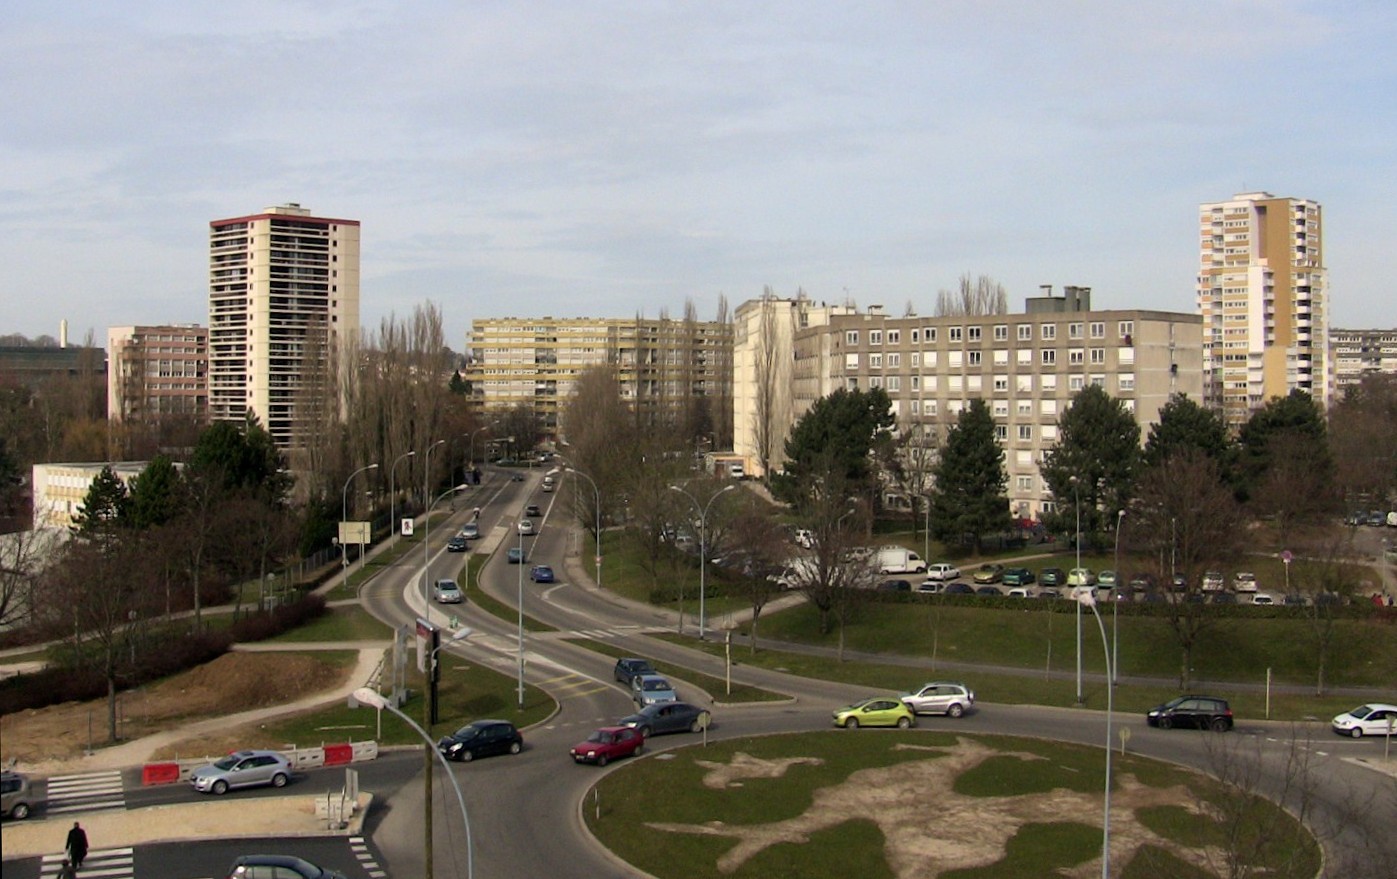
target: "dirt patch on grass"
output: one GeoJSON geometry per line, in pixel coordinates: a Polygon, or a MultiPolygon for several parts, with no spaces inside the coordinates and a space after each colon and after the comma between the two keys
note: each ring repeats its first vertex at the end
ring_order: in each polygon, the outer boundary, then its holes
{"type": "MultiPolygon", "coordinates": [[[[148,687],[119,694],[119,736],[126,741],[177,727],[189,720],[289,702],[339,685],[351,668],[325,657],[285,652],[252,653],[232,652],[201,666],[148,687]]],[[[76,702],[0,716],[0,760],[16,759],[25,765],[78,757],[88,748],[90,728],[93,745],[107,744],[108,709],[106,699],[76,702]]]]}

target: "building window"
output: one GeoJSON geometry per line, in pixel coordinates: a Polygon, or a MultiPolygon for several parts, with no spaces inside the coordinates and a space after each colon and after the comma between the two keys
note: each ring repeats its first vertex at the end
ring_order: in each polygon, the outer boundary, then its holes
{"type": "Polygon", "coordinates": [[[1090,337],[1093,339],[1105,339],[1105,326],[1104,322],[1092,322],[1089,327],[1090,337]]]}
{"type": "Polygon", "coordinates": [[[1040,338],[1043,340],[1056,340],[1056,324],[1045,323],[1045,324],[1040,325],[1040,338]]]}
{"type": "Polygon", "coordinates": [[[881,345],[883,342],[883,335],[882,331],[876,330],[871,330],[869,333],[869,345],[881,345]]]}
{"type": "Polygon", "coordinates": [[[869,384],[870,388],[881,388],[883,385],[883,378],[880,376],[871,376],[869,379],[869,384]]]}
{"type": "Polygon", "coordinates": [[[954,342],[958,342],[963,341],[963,328],[958,326],[949,328],[949,341],[954,342]]]}
{"type": "MultiPolygon", "coordinates": [[[[1118,323],[1118,335],[1121,340],[1129,340],[1133,337],[1133,321],[1122,321],[1118,323]]],[[[1126,341],[1126,345],[1131,343],[1126,341]]]]}
{"type": "Polygon", "coordinates": [[[1026,441],[1031,442],[1033,437],[1033,426],[1030,424],[1021,424],[1017,426],[1017,433],[1019,441],[1026,441]]]}
{"type": "Polygon", "coordinates": [[[918,329],[912,329],[910,332],[910,340],[913,344],[919,342],[920,338],[920,333],[918,329]]]}
{"type": "Polygon", "coordinates": [[[1016,325],[1017,337],[1018,341],[1031,341],[1033,336],[1033,328],[1031,324],[1020,324],[1016,325]]]}
{"type": "Polygon", "coordinates": [[[923,340],[928,343],[933,343],[937,341],[937,331],[935,327],[928,327],[923,329],[923,340]]]}
{"type": "Polygon", "coordinates": [[[995,325],[993,328],[993,337],[994,341],[1008,341],[1008,325],[995,325]]]}
{"type": "Polygon", "coordinates": [[[1002,443],[1007,441],[1008,434],[1007,429],[1007,425],[995,425],[995,431],[996,439],[1002,443]]]}
{"type": "Polygon", "coordinates": [[[1032,416],[1032,400],[1018,400],[1016,403],[1016,414],[1020,416],[1032,416]]]}
{"type": "Polygon", "coordinates": [[[900,390],[900,376],[889,376],[887,379],[887,389],[890,391],[895,392],[900,390]]]}
{"type": "Polygon", "coordinates": [[[1008,404],[1007,400],[996,400],[993,404],[993,416],[999,418],[1008,418],[1008,404]]]}
{"type": "Polygon", "coordinates": [[[1094,374],[1090,376],[1090,382],[1092,386],[1100,388],[1105,388],[1106,377],[1102,374],[1094,374]]]}
{"type": "Polygon", "coordinates": [[[923,366],[930,368],[934,368],[937,366],[938,360],[937,352],[934,351],[924,352],[923,361],[923,366]]]}
{"type": "Polygon", "coordinates": [[[919,368],[921,365],[921,356],[920,352],[913,352],[910,356],[910,366],[913,368],[919,368]]]}
{"type": "Polygon", "coordinates": [[[889,353],[887,356],[887,366],[890,368],[896,368],[900,367],[900,353],[889,353]]]}
{"type": "Polygon", "coordinates": [[[1055,391],[1057,388],[1057,375],[1053,374],[1047,374],[1040,377],[1040,386],[1043,391],[1055,391]]]}
{"type": "Polygon", "coordinates": [[[846,354],[846,370],[851,370],[856,371],[859,367],[859,354],[855,353],[846,354]]]}
{"type": "Polygon", "coordinates": [[[923,414],[927,416],[935,416],[938,411],[938,404],[936,400],[928,400],[923,402],[923,414]]]}
{"type": "Polygon", "coordinates": [[[910,378],[910,388],[914,391],[920,390],[920,375],[912,375],[910,378]]]}
{"type": "Polygon", "coordinates": [[[1009,362],[1009,350],[1002,348],[998,348],[993,350],[993,363],[997,366],[1007,366],[1009,362]]]}
{"type": "Polygon", "coordinates": [[[948,368],[959,368],[963,366],[964,352],[960,350],[948,351],[948,368]]]}
{"type": "Polygon", "coordinates": [[[858,377],[846,377],[846,389],[852,391],[858,390],[858,377]]]}
{"type": "Polygon", "coordinates": [[[1105,348],[1090,348],[1090,363],[1095,364],[1105,364],[1105,348]]]}
{"type": "Polygon", "coordinates": [[[1084,350],[1080,348],[1069,349],[1069,365],[1080,365],[1084,363],[1084,350]]]}
{"type": "Polygon", "coordinates": [[[871,369],[881,369],[883,365],[883,355],[879,353],[873,353],[869,355],[869,365],[871,369]]]}
{"type": "Polygon", "coordinates": [[[887,340],[889,345],[893,345],[900,344],[900,330],[889,330],[887,333],[887,340]]]}
{"type": "Polygon", "coordinates": [[[1119,385],[1119,390],[1123,392],[1133,392],[1135,388],[1135,380],[1133,374],[1121,374],[1118,379],[1119,385]]]}
{"type": "Polygon", "coordinates": [[[1084,378],[1079,375],[1069,376],[1069,391],[1073,393],[1079,392],[1084,386],[1084,378]]]}
{"type": "Polygon", "coordinates": [[[920,401],[914,398],[910,403],[910,411],[912,415],[920,415],[920,401]]]}
{"type": "Polygon", "coordinates": [[[1079,322],[1073,322],[1068,324],[1068,335],[1070,340],[1079,340],[1083,338],[1083,324],[1079,322]]]}
{"type": "Polygon", "coordinates": [[[1008,377],[1004,375],[997,375],[993,377],[993,389],[997,392],[1008,392],[1008,377]]]}
{"type": "Polygon", "coordinates": [[[1027,348],[1020,348],[1016,350],[1016,364],[1023,366],[1031,366],[1032,362],[1032,350],[1027,348]]]}
{"type": "Polygon", "coordinates": [[[974,366],[982,364],[982,351],[970,351],[968,354],[968,364],[974,366]]]}
{"type": "Polygon", "coordinates": [[[1021,475],[1016,477],[1016,487],[1017,491],[1027,493],[1032,492],[1033,488],[1033,477],[1028,475],[1021,475]]]}
{"type": "Polygon", "coordinates": [[[981,341],[982,337],[982,327],[978,326],[972,326],[968,328],[968,341],[981,341]]]}
{"type": "Polygon", "coordinates": [[[1041,351],[1041,363],[1044,365],[1055,365],[1057,361],[1055,349],[1045,349],[1041,351]]]}
{"type": "Polygon", "coordinates": [[[859,345],[859,333],[855,330],[851,330],[845,332],[845,342],[849,345],[859,345]]]}

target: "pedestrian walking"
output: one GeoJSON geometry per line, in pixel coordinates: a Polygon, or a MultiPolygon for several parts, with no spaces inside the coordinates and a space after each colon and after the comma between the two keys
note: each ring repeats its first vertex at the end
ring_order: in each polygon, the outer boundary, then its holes
{"type": "Polygon", "coordinates": [[[65,858],[62,862],[59,870],[56,875],[56,879],[76,879],[76,873],[70,861],[65,858]]]}
{"type": "Polygon", "coordinates": [[[66,848],[72,867],[75,872],[81,868],[89,847],[87,835],[81,827],[79,822],[75,821],[72,828],[67,835],[66,848]]]}

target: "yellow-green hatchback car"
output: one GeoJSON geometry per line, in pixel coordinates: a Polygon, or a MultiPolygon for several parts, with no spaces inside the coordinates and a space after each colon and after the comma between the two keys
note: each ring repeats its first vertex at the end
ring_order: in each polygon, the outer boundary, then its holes
{"type": "Polygon", "coordinates": [[[863,726],[908,728],[916,724],[915,715],[898,697],[878,697],[868,698],[839,709],[833,713],[834,726],[852,729],[863,726]]]}

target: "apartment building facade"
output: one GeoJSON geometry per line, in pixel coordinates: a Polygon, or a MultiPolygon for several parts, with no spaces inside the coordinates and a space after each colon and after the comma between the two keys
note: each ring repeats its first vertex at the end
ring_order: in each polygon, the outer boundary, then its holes
{"type": "Polygon", "coordinates": [[[108,370],[108,418],[119,421],[156,421],[169,415],[202,420],[208,416],[208,329],[197,325],[183,325],[110,327],[107,334],[108,370]]]}
{"type": "Polygon", "coordinates": [[[676,419],[695,404],[707,406],[715,421],[726,422],[730,410],[731,388],[732,326],[725,322],[635,318],[508,318],[473,320],[471,334],[471,360],[466,369],[473,407],[485,418],[523,405],[532,408],[546,432],[556,437],[567,433],[562,417],[579,377],[589,368],[605,365],[614,368],[623,400],[659,418],[676,419]]]}
{"type": "Polygon", "coordinates": [[[765,479],[767,468],[778,472],[785,462],[784,441],[796,419],[793,388],[794,342],[797,332],[827,324],[832,316],[855,314],[858,310],[852,305],[832,305],[813,301],[802,294],[794,298],[781,298],[769,295],[740,304],[734,312],[732,397],[733,405],[733,452],[743,459],[746,474],[765,479]]]}
{"type": "Polygon", "coordinates": [[[1300,389],[1312,395],[1321,406],[1327,405],[1331,377],[1326,349],[1328,333],[1328,277],[1323,254],[1321,205],[1307,199],[1279,198],[1267,192],[1238,193],[1231,200],[1201,205],[1199,219],[1200,267],[1197,282],[1197,301],[1204,328],[1205,399],[1235,429],[1268,400],[1300,389]]]}
{"type": "Polygon", "coordinates": [[[1073,395],[1090,383],[1102,387],[1134,413],[1145,435],[1172,393],[1202,399],[1202,320],[1198,315],[1140,310],[1091,311],[1087,288],[1072,288],[1074,297],[1033,297],[1024,313],[950,317],[890,317],[874,307],[861,314],[831,315],[828,324],[799,331],[794,340],[793,394],[797,418],[817,400],[839,388],[860,389],[883,388],[890,397],[898,428],[935,446],[972,398],[988,403],[1005,456],[1012,514],[1025,520],[1053,510],[1054,500],[1038,469],[1044,453],[1056,444],[1058,418],[1070,406],[1073,395]]]}
{"type": "Polygon", "coordinates": [[[1357,384],[1366,376],[1376,374],[1397,375],[1397,328],[1391,329],[1331,329],[1329,333],[1329,360],[1331,364],[1331,399],[1335,401],[1341,399],[1346,389],[1357,384]]]}
{"type": "Polygon", "coordinates": [[[249,215],[210,222],[208,350],[209,413],[212,420],[241,422],[247,413],[254,413],[281,449],[301,446],[310,424],[323,418],[327,407],[339,407],[333,379],[360,327],[360,223],[356,220],[317,217],[297,203],[288,203],[249,215]]]}

